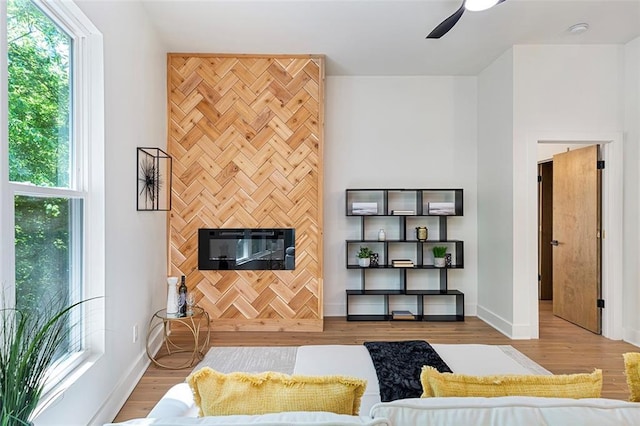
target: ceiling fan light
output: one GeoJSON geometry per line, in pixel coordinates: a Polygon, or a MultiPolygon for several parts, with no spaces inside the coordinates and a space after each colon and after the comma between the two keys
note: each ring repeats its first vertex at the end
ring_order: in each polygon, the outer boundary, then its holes
{"type": "Polygon", "coordinates": [[[470,11],[480,11],[488,9],[496,5],[500,0],[465,0],[465,8],[470,11]]]}

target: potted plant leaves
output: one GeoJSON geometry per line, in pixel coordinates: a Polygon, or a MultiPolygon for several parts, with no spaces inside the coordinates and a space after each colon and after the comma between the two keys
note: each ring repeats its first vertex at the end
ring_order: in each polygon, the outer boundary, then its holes
{"type": "Polygon", "coordinates": [[[447,247],[445,246],[434,246],[432,249],[434,257],[434,266],[437,267],[445,267],[446,263],[445,258],[447,247]]]}
{"type": "Polygon", "coordinates": [[[51,303],[42,305],[42,309],[30,310],[0,306],[0,426],[30,425],[42,396],[49,373],[59,351],[68,340],[70,335],[69,314],[83,302],[67,305],[51,303]]]}
{"type": "Polygon", "coordinates": [[[364,267],[369,267],[370,265],[371,256],[373,253],[371,249],[367,247],[363,247],[361,246],[358,253],[357,254],[358,262],[359,266],[364,267]]]}

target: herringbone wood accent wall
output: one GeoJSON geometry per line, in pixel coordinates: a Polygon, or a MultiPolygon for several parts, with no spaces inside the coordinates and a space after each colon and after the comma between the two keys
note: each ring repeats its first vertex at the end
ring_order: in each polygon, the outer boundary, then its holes
{"type": "Polygon", "coordinates": [[[169,262],[172,275],[186,274],[189,291],[196,291],[199,306],[205,307],[212,319],[212,330],[253,330],[322,331],[322,269],[322,163],[324,88],[324,59],[320,56],[279,56],[168,54],[168,149],[173,158],[173,205],[169,221],[170,245],[169,262]],[[197,263],[198,228],[243,228],[295,227],[296,270],[262,271],[199,271],[197,263]]]}

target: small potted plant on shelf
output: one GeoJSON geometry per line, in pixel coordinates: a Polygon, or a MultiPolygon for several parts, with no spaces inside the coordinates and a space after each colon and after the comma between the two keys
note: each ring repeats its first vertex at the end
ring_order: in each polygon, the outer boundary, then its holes
{"type": "Polygon", "coordinates": [[[437,267],[445,267],[446,263],[445,258],[447,247],[445,246],[434,246],[432,250],[433,251],[434,259],[434,266],[437,267]]]}
{"type": "Polygon", "coordinates": [[[364,267],[369,267],[370,265],[371,256],[373,253],[371,249],[367,247],[363,247],[361,246],[359,251],[357,254],[358,262],[359,266],[364,267]]]}

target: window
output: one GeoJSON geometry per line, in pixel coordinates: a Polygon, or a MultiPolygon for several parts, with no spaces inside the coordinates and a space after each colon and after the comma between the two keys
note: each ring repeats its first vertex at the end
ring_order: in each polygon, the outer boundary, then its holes
{"type": "MultiPolygon", "coordinates": [[[[0,250],[3,305],[11,305],[21,310],[35,309],[53,301],[67,305],[104,292],[103,95],[101,67],[102,66],[102,37],[73,2],[59,1],[8,0],[0,4],[2,59],[0,60],[0,189],[2,190],[2,210],[0,210],[0,250]]],[[[65,346],[57,355],[63,366],[66,360],[78,363],[93,343],[86,337],[97,333],[90,331],[90,309],[76,309],[68,327],[71,330],[65,346]]],[[[66,361],[66,369],[75,365],[66,361]]]]}

